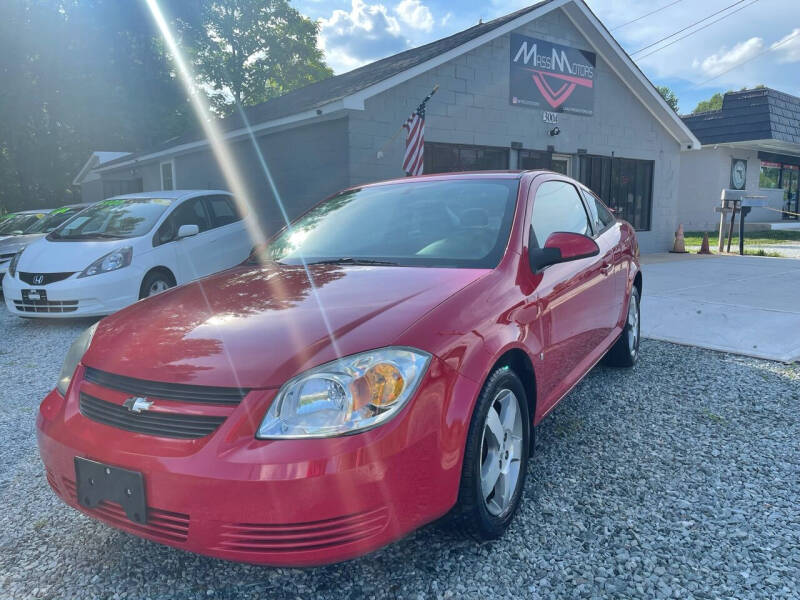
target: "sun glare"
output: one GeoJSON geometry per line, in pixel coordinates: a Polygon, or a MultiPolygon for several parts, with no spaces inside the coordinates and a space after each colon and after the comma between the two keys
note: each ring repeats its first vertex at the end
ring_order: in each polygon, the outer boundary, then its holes
{"type": "MultiPolygon", "coordinates": [[[[258,214],[250,192],[220,129],[209,108],[204,93],[195,83],[195,78],[159,5],[157,0],[146,0],[147,5],[176,67],[178,76],[188,94],[192,107],[196,114],[226,182],[242,214],[258,214]]],[[[249,138],[257,155],[265,178],[270,188],[285,225],[291,227],[289,218],[264,156],[256,140],[244,111],[237,103],[237,108],[247,129],[249,138]]],[[[317,303],[335,353],[337,357],[341,355],[324,306],[320,300],[316,284],[305,261],[301,256],[302,263],[311,286],[312,294],[317,303]]],[[[254,247],[260,247],[266,244],[266,239],[256,219],[246,219],[247,229],[254,247]]]]}

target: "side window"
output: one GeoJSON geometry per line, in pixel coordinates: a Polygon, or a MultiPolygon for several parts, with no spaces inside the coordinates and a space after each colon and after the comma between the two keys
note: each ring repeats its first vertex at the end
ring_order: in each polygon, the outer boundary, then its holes
{"type": "Polygon", "coordinates": [[[174,210],[159,228],[154,238],[154,247],[171,241],[175,239],[181,226],[187,224],[194,224],[198,226],[201,233],[209,229],[209,219],[203,202],[203,198],[196,198],[184,202],[174,210]]]}
{"type": "Polygon", "coordinates": [[[616,222],[616,218],[595,195],[585,190],[582,190],[585,199],[590,211],[594,227],[595,232],[600,233],[616,222]]]}
{"type": "Polygon", "coordinates": [[[559,181],[548,181],[541,184],[537,190],[533,205],[532,224],[535,239],[530,241],[537,247],[543,247],[548,237],[555,232],[568,232],[591,235],[591,230],[585,208],[575,187],[567,182],[559,181]]]}
{"type": "Polygon", "coordinates": [[[212,227],[219,227],[233,223],[241,219],[236,210],[232,198],[227,196],[218,195],[216,196],[209,196],[206,198],[211,216],[212,227]]]}

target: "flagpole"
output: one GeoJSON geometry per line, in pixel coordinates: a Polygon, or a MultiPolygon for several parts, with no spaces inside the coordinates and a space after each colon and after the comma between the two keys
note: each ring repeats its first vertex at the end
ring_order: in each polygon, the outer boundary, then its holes
{"type": "MultiPolygon", "coordinates": [[[[379,149],[376,154],[379,159],[383,157],[383,152],[396,138],[400,132],[404,129],[404,125],[401,125],[394,133],[379,149]]],[[[436,84],[433,89],[425,98],[420,104],[424,104],[428,102],[438,90],[440,86],[436,84]]]]}

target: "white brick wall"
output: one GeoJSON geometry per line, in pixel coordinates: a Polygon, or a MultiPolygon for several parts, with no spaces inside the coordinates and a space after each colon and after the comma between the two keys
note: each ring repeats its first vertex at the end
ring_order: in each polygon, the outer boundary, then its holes
{"type": "MultiPolygon", "coordinates": [[[[748,194],[761,195],[765,196],[771,208],[780,210],[783,206],[783,190],[765,190],[759,189],[760,162],[757,151],[710,145],[698,151],[686,152],[681,155],[681,175],[679,189],[679,209],[678,220],[687,231],[717,230],[719,226],[719,214],[713,210],[721,204],[720,197],[722,189],[730,187],[730,171],[732,158],[747,160],[747,174],[745,188],[748,194]]],[[[781,221],[781,213],[762,209],[754,209],[747,217],[746,223],[781,221]]]]}

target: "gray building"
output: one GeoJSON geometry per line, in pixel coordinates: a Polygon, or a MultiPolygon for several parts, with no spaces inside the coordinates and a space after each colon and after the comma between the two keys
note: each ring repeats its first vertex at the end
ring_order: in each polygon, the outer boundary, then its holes
{"type": "Polygon", "coordinates": [[[702,150],[681,155],[679,199],[679,220],[687,230],[712,231],[719,227],[719,214],[714,211],[721,203],[720,197],[722,189],[741,189],[747,195],[764,197],[768,208],[754,208],[746,220],[751,223],[778,223],[797,220],[800,209],[798,198],[798,181],[800,173],[800,98],[767,88],[728,93],[724,95],[722,109],[684,117],[684,121],[702,143],[702,150]]]}
{"type": "Polygon", "coordinates": [[[122,181],[115,180],[110,177],[101,177],[97,169],[110,162],[125,157],[131,153],[125,152],[94,151],[71,183],[80,189],[83,202],[92,203],[114,195],[142,191],[140,187],[140,181],[127,175],[123,176],[122,181]]]}
{"type": "MultiPolygon", "coordinates": [[[[682,151],[700,147],[697,138],[667,104],[582,0],[547,0],[494,20],[295,91],[218,122],[240,170],[251,203],[267,229],[273,231],[283,223],[260,158],[268,165],[289,217],[296,216],[327,195],[345,187],[403,175],[404,136],[398,129],[435,85],[440,87],[427,105],[423,172],[520,168],[545,168],[564,172],[587,184],[639,230],[643,252],[669,249],[677,223],[678,182],[682,151]]],[[[228,188],[206,138],[198,131],[144,152],[121,157],[93,170],[104,181],[131,181],[131,186],[145,190],[177,188],[228,188]]]]}

